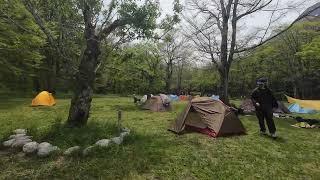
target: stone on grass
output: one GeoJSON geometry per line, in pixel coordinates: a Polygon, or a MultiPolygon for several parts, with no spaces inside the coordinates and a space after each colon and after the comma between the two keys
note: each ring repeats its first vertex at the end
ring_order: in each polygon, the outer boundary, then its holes
{"type": "Polygon", "coordinates": [[[9,139],[11,140],[4,141],[3,144],[4,147],[11,147],[13,143],[15,140],[16,139],[9,139]]]}
{"type": "Polygon", "coordinates": [[[13,131],[13,133],[18,134],[27,134],[27,130],[25,129],[17,129],[13,131]]]}
{"type": "Polygon", "coordinates": [[[23,146],[23,152],[28,154],[35,153],[37,151],[38,147],[39,144],[36,142],[30,142],[26,144],[23,146]]]}
{"type": "Polygon", "coordinates": [[[129,135],[129,132],[122,132],[121,134],[120,132],[120,137],[124,138],[125,137],[129,135]]]}
{"type": "Polygon", "coordinates": [[[113,142],[118,145],[120,145],[123,141],[123,137],[119,136],[121,137],[115,137],[111,139],[112,141],[113,142]]]}
{"type": "Polygon", "coordinates": [[[73,146],[75,147],[68,148],[63,154],[67,156],[77,153],[80,151],[80,146],[73,146]]]}
{"type": "Polygon", "coordinates": [[[14,139],[22,137],[25,137],[27,135],[25,134],[14,134],[16,135],[12,135],[8,138],[10,139],[14,139]]]}
{"type": "Polygon", "coordinates": [[[108,139],[102,139],[98,141],[94,144],[101,147],[108,147],[110,142],[110,140],[108,139]]]}
{"type": "Polygon", "coordinates": [[[94,147],[95,146],[90,146],[86,148],[85,148],[82,153],[84,155],[82,156],[87,156],[93,151],[94,147]]]}
{"type": "Polygon", "coordinates": [[[13,148],[21,148],[26,144],[30,142],[31,142],[33,141],[29,138],[24,136],[22,137],[21,137],[14,139],[14,141],[11,146],[13,148]]]}
{"type": "Polygon", "coordinates": [[[42,144],[41,142],[38,146],[38,150],[37,155],[40,157],[44,157],[48,156],[52,153],[59,150],[60,149],[56,146],[51,145],[50,143],[44,142],[42,144]]]}

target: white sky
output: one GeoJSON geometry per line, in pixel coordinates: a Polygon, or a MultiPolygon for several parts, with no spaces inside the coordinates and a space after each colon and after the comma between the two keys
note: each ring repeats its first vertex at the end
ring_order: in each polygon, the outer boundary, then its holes
{"type": "MultiPolygon", "coordinates": [[[[280,5],[281,3],[283,8],[283,4],[293,4],[297,3],[302,5],[295,11],[290,11],[283,20],[284,23],[290,23],[293,21],[307,8],[317,3],[320,0],[280,0],[280,5]]],[[[259,12],[250,18],[247,18],[247,22],[244,22],[249,25],[259,26],[267,24],[269,20],[268,14],[259,12]]],[[[162,14],[172,14],[173,0],[159,0],[162,11],[163,10],[162,14]]],[[[186,3],[186,0],[180,0],[180,1],[184,7],[186,3]]]]}

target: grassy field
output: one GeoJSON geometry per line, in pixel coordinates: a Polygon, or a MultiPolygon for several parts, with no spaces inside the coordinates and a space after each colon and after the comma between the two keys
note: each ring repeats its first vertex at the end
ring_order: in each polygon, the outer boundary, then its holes
{"type": "MultiPolygon", "coordinates": [[[[79,145],[83,147],[89,146],[99,139],[112,137],[117,134],[116,121],[118,105],[123,109],[123,126],[130,128],[132,132],[122,145],[99,150],[90,157],[68,157],[57,156],[41,159],[34,156],[21,156],[17,153],[0,151],[0,179],[320,179],[320,129],[300,129],[289,126],[296,121],[288,119],[275,119],[280,138],[275,140],[258,135],[258,124],[255,116],[240,116],[242,121],[247,130],[247,135],[243,136],[212,139],[197,133],[190,133],[179,136],[167,131],[168,124],[173,121],[184,107],[184,103],[174,103],[174,112],[156,113],[139,110],[132,102],[131,98],[100,96],[93,99],[92,111],[88,126],[82,129],[66,129],[63,124],[67,117],[70,99],[57,99],[57,105],[51,108],[43,107],[34,108],[30,107],[31,99],[25,98],[2,98],[0,102],[0,140],[7,138],[11,131],[17,128],[27,128],[37,142],[48,141],[63,149],[75,145],[79,145]]],[[[313,117],[320,118],[319,114],[313,117]]]]}

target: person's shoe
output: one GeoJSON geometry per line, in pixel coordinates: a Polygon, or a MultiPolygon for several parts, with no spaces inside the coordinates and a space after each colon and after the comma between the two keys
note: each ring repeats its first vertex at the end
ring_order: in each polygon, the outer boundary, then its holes
{"type": "Polygon", "coordinates": [[[276,133],[272,133],[271,136],[273,139],[276,139],[277,137],[276,133]]]}
{"type": "Polygon", "coordinates": [[[260,131],[260,135],[267,135],[266,131],[260,131]]]}

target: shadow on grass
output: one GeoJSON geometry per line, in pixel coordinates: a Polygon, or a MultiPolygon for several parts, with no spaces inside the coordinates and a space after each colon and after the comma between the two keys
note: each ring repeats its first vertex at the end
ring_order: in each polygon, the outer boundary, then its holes
{"type": "MultiPolygon", "coordinates": [[[[165,154],[167,150],[176,148],[176,144],[172,141],[168,141],[164,136],[160,136],[144,134],[132,132],[129,136],[125,139],[123,144],[119,146],[115,145],[111,146],[106,149],[100,149],[92,156],[87,158],[83,158],[80,160],[81,164],[77,167],[73,169],[75,169],[74,173],[79,173],[79,177],[82,177],[86,179],[94,178],[115,179],[130,179],[132,174],[138,174],[144,176],[148,179],[152,179],[157,178],[152,175],[152,170],[156,167],[161,167],[165,165],[172,160],[170,156],[165,154]]],[[[78,157],[72,160],[73,162],[77,162],[78,157]]]]}
{"type": "MultiPolygon", "coordinates": [[[[0,99],[1,99],[0,105],[0,109],[5,110],[11,109],[24,105],[26,105],[26,99],[16,98],[1,97],[0,99]]],[[[27,105],[31,105],[31,98],[30,100],[30,104],[27,105]]]]}
{"type": "Polygon", "coordinates": [[[80,128],[69,128],[58,119],[55,123],[46,129],[42,130],[41,131],[35,128],[30,128],[30,135],[34,137],[37,142],[48,142],[58,146],[61,148],[68,148],[74,146],[88,146],[94,144],[97,140],[102,139],[111,138],[109,137],[114,136],[118,133],[118,129],[115,124],[107,123],[100,123],[90,122],[86,127],[80,128]]]}
{"type": "Polygon", "coordinates": [[[269,135],[259,135],[261,136],[266,139],[267,139],[277,142],[282,143],[286,143],[287,141],[287,140],[280,136],[279,138],[279,136],[276,138],[275,139],[273,138],[269,135]]]}
{"type": "MultiPolygon", "coordinates": [[[[3,173],[11,173],[16,177],[21,176],[21,178],[26,175],[30,178],[37,178],[40,174],[42,179],[52,178],[73,179],[132,179],[134,175],[138,174],[149,179],[157,178],[152,171],[153,169],[165,166],[169,162],[174,161],[171,156],[167,155],[165,151],[175,151],[177,144],[173,141],[169,141],[165,136],[152,134],[138,133],[132,131],[130,135],[126,137],[122,145],[112,145],[106,148],[102,148],[96,149],[89,157],[72,157],[68,158],[59,156],[40,159],[35,156],[25,157],[21,158],[13,154],[6,160],[15,162],[10,164],[3,163],[3,173]],[[13,171],[20,168],[19,173],[13,171]],[[51,168],[48,169],[48,164],[52,164],[51,168]],[[27,173],[33,171],[32,175],[27,173]]],[[[89,124],[88,127],[80,129],[69,129],[63,127],[51,130],[43,140],[47,140],[56,145],[63,145],[67,144],[88,146],[100,138],[109,138],[115,135],[116,131],[115,125],[107,124],[102,125],[98,124],[89,124]]]]}

